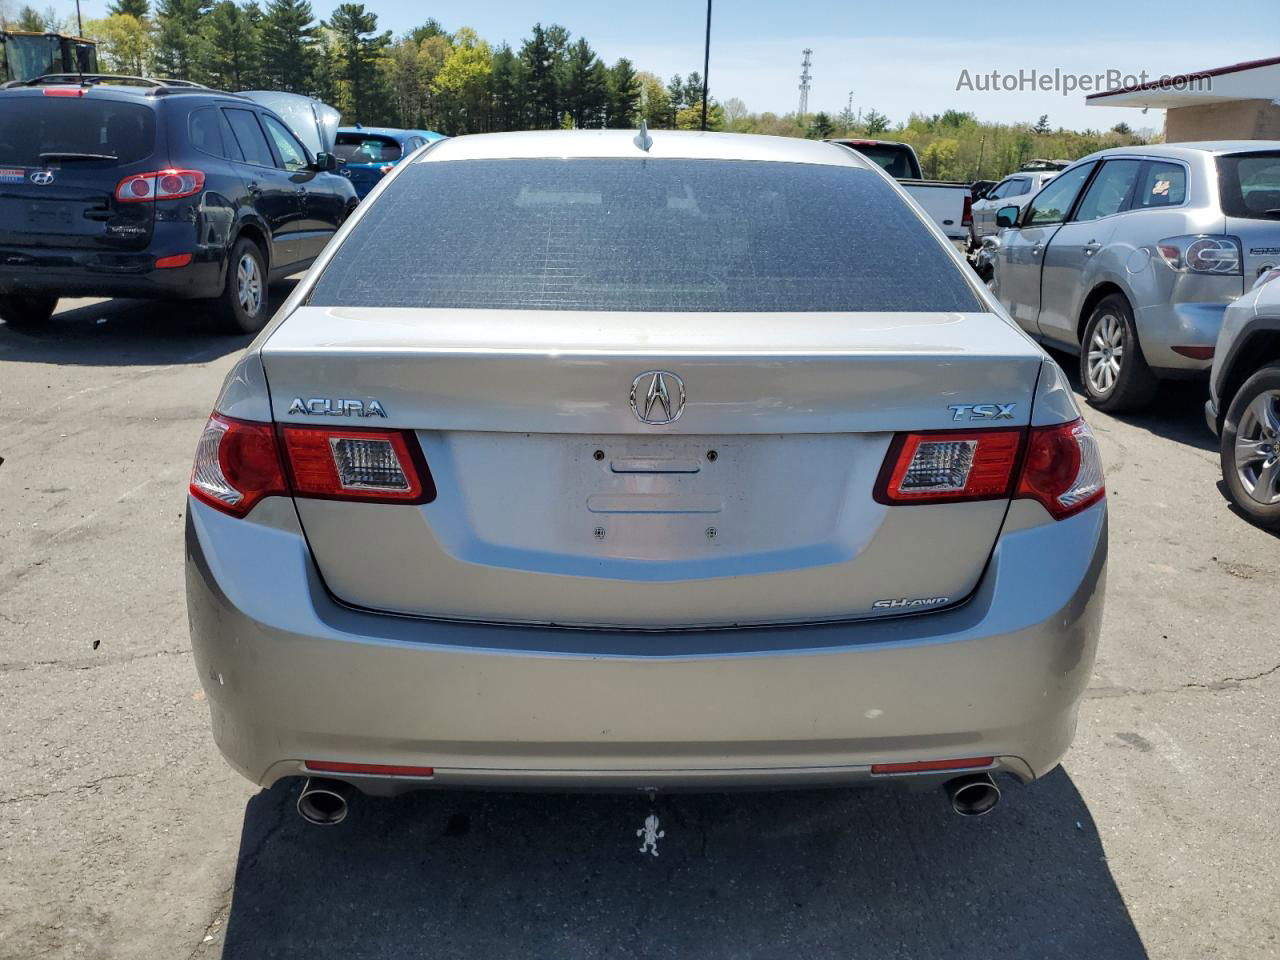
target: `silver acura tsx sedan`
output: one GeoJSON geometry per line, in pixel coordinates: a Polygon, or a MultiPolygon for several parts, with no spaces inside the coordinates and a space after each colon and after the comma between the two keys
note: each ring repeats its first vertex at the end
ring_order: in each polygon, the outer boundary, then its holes
{"type": "Polygon", "coordinates": [[[497,134],[438,141],[399,165],[360,207],[229,375],[197,447],[187,519],[187,589],[193,645],[219,748],[254,783],[306,776],[298,808],[315,823],[341,820],[353,788],[369,795],[422,787],[663,790],[858,784],[945,785],[960,813],[985,813],[999,797],[993,773],[1029,781],[1053,769],[1069,745],[1095,653],[1103,601],[1107,524],[1099,451],[1060,370],[1005,314],[920,210],[882,170],[839,145],[778,138],[642,130],[497,134]]]}

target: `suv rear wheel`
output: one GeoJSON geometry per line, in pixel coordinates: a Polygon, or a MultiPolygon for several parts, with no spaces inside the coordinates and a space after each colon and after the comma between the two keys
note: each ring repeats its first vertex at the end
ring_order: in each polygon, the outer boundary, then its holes
{"type": "Polygon", "coordinates": [[[1145,360],[1140,347],[1131,308],[1123,295],[1112,294],[1103,298],[1094,309],[1085,328],[1080,355],[1080,378],[1089,403],[1099,409],[1111,413],[1135,411],[1147,406],[1155,395],[1158,382],[1145,360]]]}
{"type": "Polygon", "coordinates": [[[53,314],[60,298],[48,296],[9,296],[0,296],[0,318],[15,327],[35,326],[47,322],[53,314]]]}
{"type": "Polygon", "coordinates": [[[228,267],[225,287],[222,296],[215,302],[219,324],[226,333],[255,333],[265,325],[268,314],[268,291],[267,274],[261,249],[253,241],[242,237],[234,245],[228,267]]]}
{"type": "Polygon", "coordinates": [[[1233,503],[1257,524],[1272,529],[1280,529],[1280,364],[1261,369],[1248,379],[1231,402],[1221,434],[1221,464],[1224,481],[1233,503]]]}

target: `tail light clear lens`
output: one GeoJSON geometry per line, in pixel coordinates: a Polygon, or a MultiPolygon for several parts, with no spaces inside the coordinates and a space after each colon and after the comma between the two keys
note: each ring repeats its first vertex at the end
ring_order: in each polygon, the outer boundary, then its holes
{"type": "Polygon", "coordinates": [[[1232,236],[1181,236],[1160,240],[1156,245],[1160,256],[1169,267],[1177,272],[1219,275],[1242,275],[1243,269],[1242,247],[1239,239],[1232,236]]]}
{"type": "Polygon", "coordinates": [[[278,433],[272,425],[239,420],[215,413],[210,418],[198,444],[189,492],[203,502],[235,516],[245,516],[264,497],[275,496],[379,502],[424,503],[433,501],[437,492],[417,441],[410,432],[391,430],[334,430],[306,427],[284,427],[278,433]]]}
{"type": "Polygon", "coordinates": [[[1102,462],[1096,439],[1083,419],[1069,423],[1050,427],[1033,428],[1030,433],[1027,453],[1016,496],[1038,500],[1056,520],[1079,512],[1101,499],[1105,494],[1102,462]]]}
{"type": "Polygon", "coordinates": [[[237,516],[245,516],[263,497],[286,494],[287,488],[273,429],[270,425],[248,422],[214,414],[208,421],[198,444],[190,485],[191,495],[210,505],[237,516]]]}
{"type": "Polygon", "coordinates": [[[1020,449],[1023,431],[1016,428],[1005,430],[899,434],[891,445],[874,494],[877,501],[885,504],[924,503],[1001,498],[1010,497],[1015,467],[1020,449]]]}
{"type": "Polygon", "coordinates": [[[1039,501],[1055,519],[1063,519],[1089,507],[1105,496],[1103,469],[1096,439],[1082,419],[1049,427],[900,434],[892,441],[873,494],[877,502],[892,505],[1025,498],[1039,501]]]}
{"type": "Polygon", "coordinates": [[[172,199],[195,195],[203,190],[206,176],[202,171],[187,169],[167,169],[131,175],[121,180],[114,193],[118,202],[137,202],[172,199]]]}

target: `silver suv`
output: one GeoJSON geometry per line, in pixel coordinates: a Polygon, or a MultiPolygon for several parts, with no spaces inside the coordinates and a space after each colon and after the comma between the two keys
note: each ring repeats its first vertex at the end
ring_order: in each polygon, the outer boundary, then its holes
{"type": "Polygon", "coordinates": [[[1219,436],[1222,473],[1226,491],[1239,510],[1259,525],[1280,531],[1280,282],[1280,268],[1260,276],[1253,291],[1227,309],[1217,345],[1205,413],[1209,426],[1219,436]]]}
{"type": "Polygon", "coordinates": [[[1002,232],[992,289],[1017,322],[1036,338],[1080,355],[1081,382],[1091,404],[1111,412],[1140,409],[1152,399],[1158,379],[1192,377],[1208,372],[1224,310],[1253,284],[1254,278],[1280,263],[1280,141],[1244,141],[1117,148],[1087,156],[1061,173],[1019,213],[1012,206],[996,212],[1002,232]]]}

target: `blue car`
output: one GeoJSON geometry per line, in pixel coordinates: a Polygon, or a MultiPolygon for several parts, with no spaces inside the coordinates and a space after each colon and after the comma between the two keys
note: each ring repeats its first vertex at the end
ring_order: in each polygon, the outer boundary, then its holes
{"type": "Polygon", "coordinates": [[[335,151],[339,159],[345,162],[339,171],[350,179],[359,197],[363,199],[394,166],[401,159],[425,144],[444,139],[444,135],[431,131],[356,126],[339,128],[337,133],[335,151]]]}

